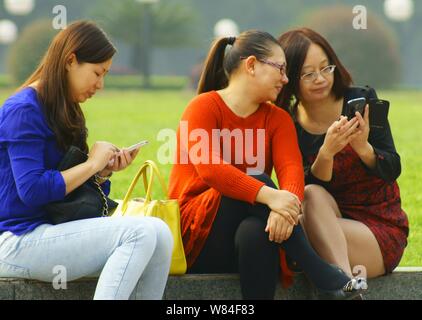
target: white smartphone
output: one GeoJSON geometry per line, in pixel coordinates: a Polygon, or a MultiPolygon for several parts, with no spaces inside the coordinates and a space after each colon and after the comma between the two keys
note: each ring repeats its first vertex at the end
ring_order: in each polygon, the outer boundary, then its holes
{"type": "Polygon", "coordinates": [[[144,141],[141,141],[127,148],[125,148],[127,151],[132,152],[138,149],[143,146],[147,145],[150,142],[146,140],[142,140],[144,141]]]}
{"type": "MultiPolygon", "coordinates": [[[[149,143],[149,141],[145,140],[143,140],[127,148],[125,148],[127,151],[132,152],[136,150],[149,143]]],[[[115,158],[114,158],[110,160],[108,164],[109,166],[113,166],[115,161],[115,158]]]]}

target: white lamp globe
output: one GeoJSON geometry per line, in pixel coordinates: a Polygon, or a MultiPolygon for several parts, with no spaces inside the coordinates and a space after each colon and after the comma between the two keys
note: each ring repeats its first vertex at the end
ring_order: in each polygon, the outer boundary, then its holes
{"type": "Polygon", "coordinates": [[[0,44],[8,44],[12,43],[17,39],[18,31],[17,26],[12,21],[8,20],[0,20],[0,44]]]}
{"type": "Polygon", "coordinates": [[[10,13],[14,15],[26,15],[30,13],[33,9],[35,5],[35,0],[4,0],[4,4],[7,11],[10,13]]]}
{"type": "Polygon", "coordinates": [[[385,0],[384,5],[384,11],[387,17],[393,21],[402,22],[409,20],[412,16],[414,12],[414,5],[413,0],[385,0]]]}
{"type": "Polygon", "coordinates": [[[223,19],[218,21],[215,25],[214,30],[214,34],[216,38],[224,37],[237,36],[239,33],[238,27],[236,23],[233,20],[229,19],[223,19]]]}

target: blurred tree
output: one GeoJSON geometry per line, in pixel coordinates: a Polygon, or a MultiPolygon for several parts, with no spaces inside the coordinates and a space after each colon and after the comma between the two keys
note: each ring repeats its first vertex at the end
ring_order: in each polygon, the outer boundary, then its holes
{"type": "MultiPolygon", "coordinates": [[[[186,55],[186,60],[191,61],[192,57],[205,55],[213,38],[213,29],[216,22],[223,18],[229,18],[235,21],[241,31],[254,28],[268,31],[276,37],[290,28],[302,26],[306,24],[310,12],[340,4],[347,5],[349,13],[352,16],[352,7],[357,4],[356,0],[242,0],[162,0],[157,4],[151,7],[153,14],[153,28],[152,42],[155,47],[164,47],[177,45],[184,46],[192,55],[186,55]]],[[[134,0],[60,0],[37,0],[33,12],[26,16],[12,16],[4,10],[4,1],[0,0],[0,19],[10,19],[18,25],[19,30],[32,21],[41,17],[53,19],[52,8],[58,4],[64,5],[67,9],[69,23],[77,19],[91,19],[98,22],[102,22],[102,26],[112,35],[115,40],[125,42],[131,46],[133,54],[129,64],[139,70],[140,43],[136,44],[140,40],[142,20],[142,12],[141,5],[134,0]]],[[[422,64],[418,63],[422,50],[422,33],[411,32],[405,45],[409,48],[409,55],[407,63],[407,82],[422,84],[422,64]]],[[[400,29],[400,25],[390,22],[383,14],[383,0],[374,1],[366,0],[361,0],[357,2],[365,6],[369,13],[376,13],[393,29],[400,29]]],[[[407,23],[410,30],[419,30],[422,19],[422,6],[415,0],[415,17],[407,23]]],[[[350,16],[343,22],[351,26],[350,16]]],[[[355,31],[360,36],[365,35],[365,31],[355,31]]],[[[0,51],[0,64],[3,59],[0,51]]]]}
{"type": "Polygon", "coordinates": [[[305,25],[317,31],[327,38],[341,60],[351,73],[353,77],[354,81],[357,85],[364,85],[368,84],[377,88],[389,88],[398,84],[401,76],[401,63],[398,43],[394,33],[383,21],[375,15],[368,12],[367,21],[367,29],[354,30],[352,23],[354,17],[351,7],[343,6],[332,6],[319,9],[309,14],[308,18],[305,18],[305,25]]]}
{"type": "MultiPolygon", "coordinates": [[[[142,35],[144,31],[145,24],[143,20],[146,16],[142,13],[146,6],[133,0],[123,0],[119,1],[109,0],[104,0],[101,7],[95,9],[92,15],[96,17],[96,21],[110,34],[114,37],[124,42],[132,47],[132,66],[139,70],[142,62],[141,52],[145,50],[143,47],[142,35]]],[[[179,3],[167,0],[160,0],[159,2],[150,6],[150,16],[151,46],[158,47],[173,47],[191,45],[195,44],[196,40],[195,34],[197,18],[197,13],[189,6],[179,3]]]]}
{"type": "Polygon", "coordinates": [[[50,20],[37,20],[26,26],[19,36],[17,40],[10,49],[7,61],[8,68],[14,82],[17,84],[24,82],[33,72],[40,62],[50,43],[57,31],[52,28],[50,20]]]}

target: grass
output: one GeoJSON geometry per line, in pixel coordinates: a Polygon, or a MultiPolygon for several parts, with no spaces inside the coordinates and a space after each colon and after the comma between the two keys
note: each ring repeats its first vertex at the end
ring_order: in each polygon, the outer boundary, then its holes
{"type": "Polygon", "coordinates": [[[398,180],[401,192],[402,205],[407,214],[409,219],[410,229],[409,243],[401,262],[401,266],[422,266],[422,173],[420,169],[422,162],[422,141],[420,135],[419,119],[422,119],[422,92],[414,92],[401,91],[397,92],[380,92],[380,97],[391,101],[390,120],[396,147],[401,157],[402,167],[402,173],[398,180]]]}
{"type": "MultiPolygon", "coordinates": [[[[142,161],[146,159],[156,159],[157,151],[162,143],[156,140],[159,130],[166,128],[176,130],[181,114],[191,98],[192,94],[180,91],[141,91],[127,90],[123,91],[107,90],[98,95],[83,106],[90,132],[89,139],[90,144],[97,140],[103,140],[112,142],[119,146],[128,146],[144,139],[150,140],[150,144],[142,149],[140,156],[136,159],[133,165],[123,172],[116,174],[113,178],[112,198],[122,198],[142,161]]],[[[419,135],[419,122],[422,117],[422,92],[410,91],[381,91],[378,96],[391,101],[390,120],[396,146],[402,159],[402,174],[399,179],[403,207],[408,215],[410,223],[410,234],[408,247],[401,262],[401,266],[422,266],[422,172],[418,167],[422,162],[422,141],[419,135]]],[[[158,164],[164,176],[168,180],[171,164],[158,164]]],[[[0,90],[0,98],[2,102],[13,90],[0,90]]],[[[153,193],[155,197],[163,197],[157,183],[153,193]]],[[[141,195],[143,191],[139,187],[135,194],[141,195]]]]}
{"type": "MultiPolygon", "coordinates": [[[[136,75],[109,75],[105,81],[105,86],[110,89],[126,90],[134,89],[132,90],[140,89],[143,83],[143,77],[136,75]]],[[[177,90],[185,88],[188,84],[188,78],[180,76],[152,76],[150,79],[151,87],[160,90],[166,89],[169,90],[177,90]]]]}

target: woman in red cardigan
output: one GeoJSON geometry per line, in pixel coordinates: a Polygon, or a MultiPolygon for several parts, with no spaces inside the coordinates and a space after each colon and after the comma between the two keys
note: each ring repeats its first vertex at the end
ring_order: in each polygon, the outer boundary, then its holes
{"type": "Polygon", "coordinates": [[[189,270],[193,273],[239,273],[243,299],[273,299],[280,268],[280,247],[296,261],[316,287],[320,296],[326,298],[343,299],[355,297],[366,285],[365,279],[352,279],[339,269],[323,261],[310,246],[298,221],[304,189],[304,177],[301,156],[293,123],[288,113],[267,101],[275,101],[283,86],[287,83],[285,55],[277,41],[268,33],[257,31],[247,31],[236,37],[222,38],[216,41],[210,50],[198,88],[199,95],[191,101],[183,115],[178,132],[177,160],[171,172],[169,196],[179,200],[181,210],[182,232],[189,270]],[[280,188],[273,183],[270,177],[274,167],[280,188]]]}

